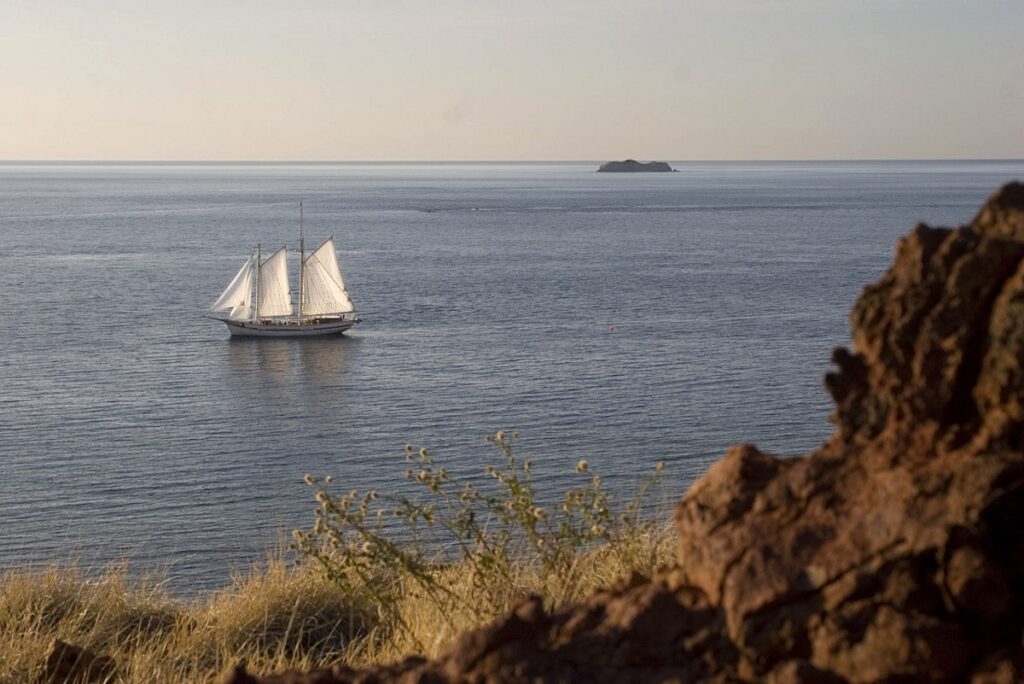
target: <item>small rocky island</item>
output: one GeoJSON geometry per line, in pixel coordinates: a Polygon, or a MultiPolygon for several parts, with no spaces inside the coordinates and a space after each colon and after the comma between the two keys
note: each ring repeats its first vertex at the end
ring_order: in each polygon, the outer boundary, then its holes
{"type": "Polygon", "coordinates": [[[664,162],[655,161],[644,163],[632,159],[628,159],[623,161],[613,161],[602,164],[598,169],[598,172],[671,172],[676,171],[670,165],[664,162]]]}

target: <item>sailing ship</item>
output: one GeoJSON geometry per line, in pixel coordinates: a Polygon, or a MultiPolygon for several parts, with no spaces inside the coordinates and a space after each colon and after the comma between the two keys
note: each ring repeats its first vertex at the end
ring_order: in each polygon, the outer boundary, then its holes
{"type": "Polygon", "coordinates": [[[333,237],[329,238],[307,256],[304,249],[302,207],[300,202],[298,292],[297,307],[293,306],[289,277],[286,247],[281,247],[263,261],[259,244],[214,304],[209,309],[210,314],[227,311],[227,316],[209,316],[225,323],[233,336],[296,337],[340,334],[354,326],[359,320],[339,267],[333,237]]]}

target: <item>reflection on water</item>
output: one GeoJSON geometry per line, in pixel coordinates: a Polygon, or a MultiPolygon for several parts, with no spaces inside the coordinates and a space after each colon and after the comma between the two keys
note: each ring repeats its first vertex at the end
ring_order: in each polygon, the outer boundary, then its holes
{"type": "Polygon", "coordinates": [[[319,384],[334,384],[341,378],[346,362],[346,356],[355,352],[359,343],[357,339],[344,336],[325,337],[302,339],[280,339],[233,337],[229,339],[228,354],[231,365],[235,370],[247,373],[258,369],[264,378],[283,380],[291,378],[296,371],[319,384]]]}
{"type": "Polygon", "coordinates": [[[296,340],[301,367],[305,374],[312,379],[326,384],[338,379],[341,375],[346,363],[346,357],[352,355],[357,349],[359,345],[359,339],[343,336],[315,338],[303,340],[296,340]]]}

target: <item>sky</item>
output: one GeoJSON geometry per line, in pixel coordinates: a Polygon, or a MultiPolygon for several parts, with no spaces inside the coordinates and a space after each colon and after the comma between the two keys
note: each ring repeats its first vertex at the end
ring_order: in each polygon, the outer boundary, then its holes
{"type": "Polygon", "coordinates": [[[600,160],[613,159],[716,160],[1024,158],[1024,0],[365,0],[0,0],[0,160],[600,160]]]}

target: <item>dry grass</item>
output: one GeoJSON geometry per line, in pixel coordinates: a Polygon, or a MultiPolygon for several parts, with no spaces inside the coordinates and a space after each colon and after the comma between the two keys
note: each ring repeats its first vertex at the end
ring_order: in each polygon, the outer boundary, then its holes
{"type": "Polygon", "coordinates": [[[0,684],[29,682],[38,678],[50,643],[56,638],[117,662],[115,681],[127,683],[218,682],[240,661],[252,672],[318,669],[338,662],[356,666],[388,663],[413,654],[435,657],[464,630],[481,626],[531,594],[540,595],[549,610],[576,601],[637,571],[646,575],[671,562],[674,536],[669,525],[654,525],[643,500],[659,480],[660,463],[632,500],[620,507],[583,460],[576,464],[576,481],[566,489],[560,504],[542,505],[536,500],[530,460],[519,462],[511,447],[517,436],[499,432],[485,440],[501,455],[501,466],[485,468],[485,483],[455,482],[425,449],[406,448],[407,478],[421,488],[424,499],[366,494],[331,495],[329,477],[321,484],[308,477],[318,503],[313,529],[294,533],[300,566],[286,564],[281,553],[220,591],[188,601],[173,598],[159,578],[133,579],[124,567],[112,567],[98,577],[75,566],[8,572],[0,577],[0,684]],[[408,534],[393,538],[381,521],[389,512],[408,534]],[[442,534],[431,544],[419,535],[427,529],[442,534]]]}
{"type": "Polygon", "coordinates": [[[579,556],[566,573],[553,577],[534,564],[515,564],[511,581],[492,592],[480,592],[473,582],[472,569],[463,563],[443,568],[434,579],[459,600],[443,601],[443,608],[438,608],[438,595],[426,596],[416,583],[406,579],[403,583],[403,592],[398,611],[405,630],[389,624],[386,639],[363,641],[347,660],[355,665],[391,662],[411,654],[436,657],[463,631],[482,626],[530,595],[540,595],[550,610],[584,599],[594,592],[636,572],[649,576],[674,560],[675,538],[671,526],[667,525],[637,535],[630,545],[615,547],[603,547],[579,556]]]}
{"type": "Polygon", "coordinates": [[[32,681],[40,670],[49,643],[56,638],[116,659],[118,682],[175,682],[218,681],[226,670],[243,659],[255,670],[317,667],[338,660],[352,636],[365,628],[361,610],[349,604],[336,587],[306,571],[288,570],[281,561],[273,561],[264,569],[236,579],[231,587],[203,599],[184,601],[172,599],[161,582],[150,578],[130,579],[123,566],[110,569],[95,579],[76,566],[9,572],[0,577],[0,682],[14,684],[32,681]]]}
{"type": "MultiPolygon", "coordinates": [[[[463,598],[440,611],[436,600],[422,596],[414,583],[401,578],[398,611],[407,628],[399,629],[387,622],[390,614],[368,605],[356,605],[335,585],[319,577],[312,568],[290,568],[282,560],[271,560],[262,568],[236,578],[229,588],[188,602],[173,598],[158,578],[131,579],[123,566],[109,569],[97,578],[75,566],[8,572],[0,577],[0,684],[19,684],[33,680],[41,667],[49,643],[54,637],[113,658],[118,664],[117,680],[130,683],[218,682],[233,665],[244,660],[252,672],[270,672],[289,668],[310,669],[340,662],[361,666],[392,661],[410,654],[437,655],[461,631],[486,623],[497,610],[492,603],[465,601],[473,586],[468,569],[457,565],[438,569],[437,582],[463,598]]],[[[592,551],[573,565],[567,576],[543,581],[536,567],[516,565],[514,581],[501,588],[507,606],[532,593],[540,594],[551,607],[574,601],[634,570],[649,573],[670,559],[672,546],[667,528],[636,539],[634,544],[592,551]]]]}

